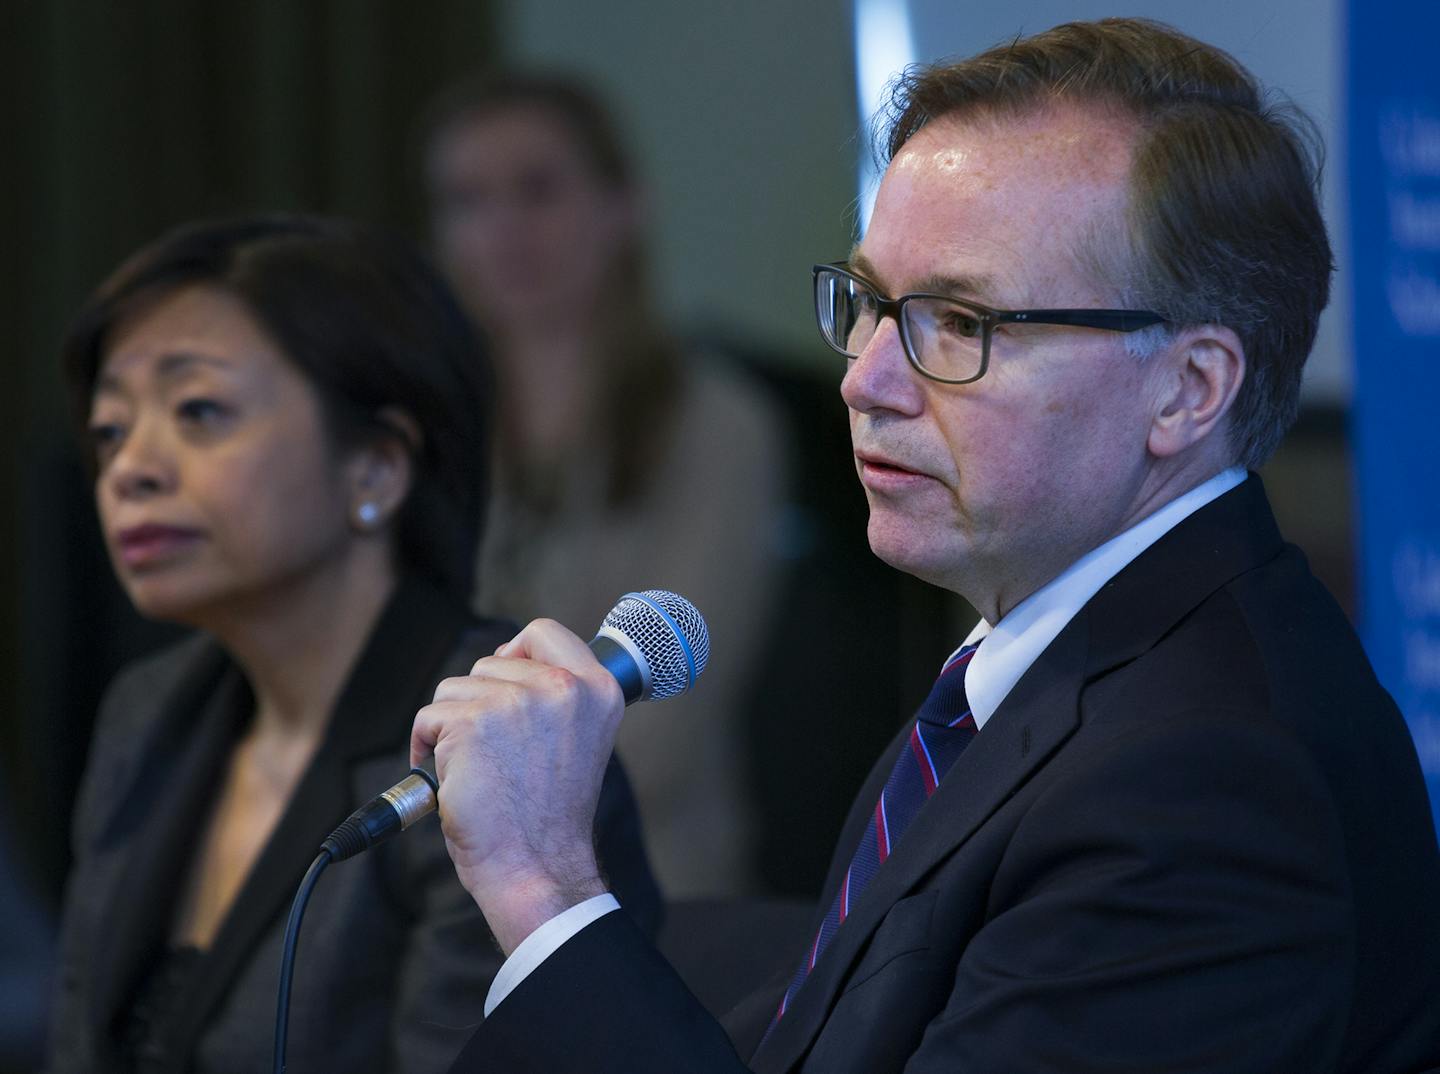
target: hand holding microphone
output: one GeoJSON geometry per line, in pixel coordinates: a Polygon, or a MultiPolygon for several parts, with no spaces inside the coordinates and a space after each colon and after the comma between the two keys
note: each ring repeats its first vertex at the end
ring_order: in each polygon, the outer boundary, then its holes
{"type": "Polygon", "coordinates": [[[507,954],[541,922],[605,889],[594,854],[592,823],[602,781],[626,701],[672,696],[690,687],[703,669],[710,645],[703,621],[690,603],[661,590],[623,597],[589,646],[554,621],[537,620],[490,657],[478,661],[468,676],[444,680],[436,690],[434,701],[417,715],[412,736],[412,764],[434,753],[443,832],[460,881],[477,901],[507,954]]]}
{"type": "MultiPolygon", "coordinates": [[[[618,683],[627,706],[638,701],[662,700],[691,690],[709,660],[708,629],[697,608],[686,599],[663,589],[625,594],[611,610],[588,646],[593,656],[618,683]]],[[[439,787],[432,757],[412,768],[411,774],[350,815],[322,844],[331,862],[343,861],[397,834],[437,809],[439,787]]]]}
{"type": "Polygon", "coordinates": [[[354,813],[327,838],[297,891],[286,928],[277,996],[274,1072],[284,1074],[292,971],[305,907],[323,869],[393,836],[437,808],[437,795],[447,847],[462,883],[476,901],[507,954],[546,919],[604,890],[593,848],[593,826],[599,792],[624,706],[636,701],[665,699],[691,689],[709,659],[709,637],[705,622],[690,601],[661,589],[623,595],[588,646],[558,623],[538,619],[463,676],[442,681],[431,704],[417,714],[411,740],[412,773],[354,813]],[[433,756],[433,773],[417,766],[433,756]]]}

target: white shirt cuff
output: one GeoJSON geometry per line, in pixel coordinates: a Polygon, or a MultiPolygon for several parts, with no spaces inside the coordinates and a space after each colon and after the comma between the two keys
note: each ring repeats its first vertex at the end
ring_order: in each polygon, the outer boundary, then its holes
{"type": "Polygon", "coordinates": [[[560,913],[537,928],[520,943],[504,963],[492,983],[483,1007],[486,1018],[528,976],[557,950],[592,922],[619,908],[620,904],[610,892],[586,900],[560,913]]]}

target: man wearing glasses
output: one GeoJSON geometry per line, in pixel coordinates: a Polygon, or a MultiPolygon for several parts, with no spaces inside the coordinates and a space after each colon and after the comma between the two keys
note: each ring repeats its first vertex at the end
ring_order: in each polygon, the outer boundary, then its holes
{"type": "Polygon", "coordinates": [[[437,748],[444,824],[457,870],[510,956],[458,1070],[919,1072],[942,1071],[1413,1071],[1440,1063],[1440,866],[1423,783],[1402,719],[1374,677],[1345,618],[1278,533],[1254,475],[1293,419],[1302,367],[1328,294],[1331,255],[1315,200],[1313,154],[1303,121],[1264,104],[1251,77],[1223,53],[1149,22],[1071,24],[905,80],[888,141],[890,161],[867,233],[845,263],[815,267],[816,312],[824,340],[848,360],[842,386],[874,552],[892,565],[965,596],[984,616],[860,791],[796,966],[720,1031],[608,897],[588,839],[596,791],[621,710],[616,688],[577,637],[544,620],[440,690],[416,721],[416,752],[437,748]]]}

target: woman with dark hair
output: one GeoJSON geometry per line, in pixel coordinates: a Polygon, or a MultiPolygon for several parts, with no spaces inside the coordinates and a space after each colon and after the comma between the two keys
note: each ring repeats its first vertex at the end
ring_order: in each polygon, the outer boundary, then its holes
{"type": "MultiPolygon", "coordinates": [[[[434,274],[409,248],[355,225],[309,218],[263,217],[195,225],[165,236],[122,265],[82,310],[65,344],[65,371],[92,444],[96,500],[112,565],[140,613],[198,628],[197,636],[121,672],[103,703],[74,822],[75,864],[66,898],[51,1072],[256,1071],[269,1066],[281,934],[294,888],[331,827],[406,772],[410,722],[443,677],[461,675],[513,633],[508,623],[474,618],[466,609],[486,501],[488,369],[465,318],[434,274]]],[[[324,876],[311,901],[294,983],[290,1059],[303,1070],[444,1071],[463,1042],[500,961],[483,920],[453,874],[438,825],[431,821],[324,876]]],[[[612,763],[596,837],[628,910],[651,925],[658,906],[627,784],[612,763]]]]}
{"type": "Polygon", "coordinates": [[[425,127],[424,160],[437,256],[494,354],[499,405],[494,515],[481,555],[480,578],[486,604],[521,620],[547,615],[575,628],[604,611],[610,591],[656,584],[691,597],[707,618],[716,654],[700,688],[661,713],[636,713],[624,724],[617,749],[635,784],[651,856],[667,895],[741,893],[754,883],[754,824],[747,808],[745,693],[775,602],[777,528],[788,465],[782,425],[772,401],[722,363],[682,351],[652,315],[644,272],[639,188],[615,127],[591,91],[562,77],[512,74],[459,86],[433,108],[425,127]]]}

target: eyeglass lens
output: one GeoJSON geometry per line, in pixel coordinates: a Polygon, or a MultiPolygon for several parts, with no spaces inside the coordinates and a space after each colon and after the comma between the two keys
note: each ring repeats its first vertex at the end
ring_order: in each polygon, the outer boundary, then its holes
{"type": "MultiPolygon", "coordinates": [[[[983,324],[971,310],[941,298],[910,297],[902,303],[903,333],[914,362],[929,374],[946,379],[970,378],[980,371],[983,360],[983,324]]],[[[851,357],[859,356],[877,331],[880,317],[877,295],[864,284],[838,272],[820,272],[817,278],[818,318],[827,343],[851,357]]]]}

